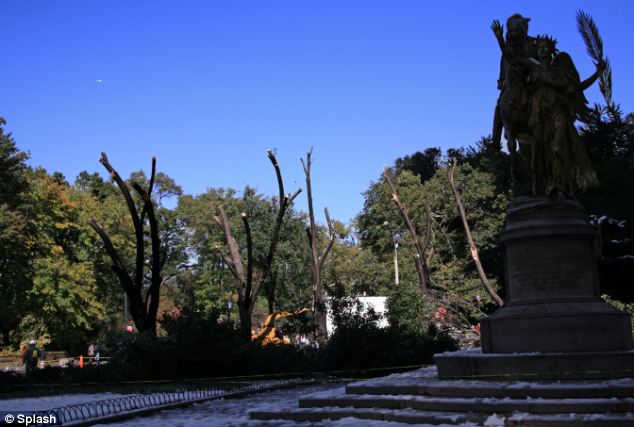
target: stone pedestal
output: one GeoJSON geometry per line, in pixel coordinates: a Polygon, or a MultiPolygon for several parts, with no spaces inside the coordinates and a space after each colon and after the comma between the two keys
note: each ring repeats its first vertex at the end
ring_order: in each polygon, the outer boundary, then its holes
{"type": "MultiPolygon", "coordinates": [[[[600,300],[596,265],[599,243],[598,230],[589,223],[581,205],[575,201],[542,197],[526,197],[518,199],[509,206],[505,230],[498,236],[504,252],[506,291],[505,305],[490,316],[481,320],[481,356],[462,362],[463,367],[472,366],[472,372],[486,376],[490,365],[486,356],[490,354],[491,361],[501,355],[513,353],[540,353],[548,367],[548,353],[558,360],[565,360],[558,353],[576,353],[575,360],[584,360],[580,353],[591,354],[600,359],[602,352],[606,352],[606,359],[612,359],[618,364],[627,359],[626,366],[613,366],[619,369],[634,369],[631,351],[634,347],[629,315],[600,300]]],[[[436,359],[442,361],[438,364],[440,377],[456,377],[455,373],[440,355],[436,359]]],[[[517,358],[515,373],[522,373],[521,357],[517,358]]],[[[532,375],[538,375],[533,366],[532,375]]],[[[510,366],[507,375],[514,370],[510,366]]]]}
{"type": "Polygon", "coordinates": [[[499,243],[503,245],[506,283],[506,301],[504,306],[481,322],[482,353],[555,352],[583,352],[628,350],[634,347],[629,315],[600,300],[596,263],[599,245],[597,229],[589,223],[581,205],[571,200],[554,200],[543,197],[527,197],[518,200],[510,205],[505,229],[499,236],[499,243]]]}

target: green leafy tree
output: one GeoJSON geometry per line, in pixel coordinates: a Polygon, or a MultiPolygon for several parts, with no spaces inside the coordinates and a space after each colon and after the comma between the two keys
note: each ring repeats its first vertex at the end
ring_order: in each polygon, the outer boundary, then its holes
{"type": "Polygon", "coordinates": [[[10,134],[4,131],[5,120],[0,117],[0,299],[3,304],[0,314],[0,332],[2,336],[2,346],[14,345],[17,341],[11,337],[12,332],[17,328],[20,322],[30,311],[28,296],[32,285],[32,256],[36,240],[34,231],[28,218],[28,207],[25,200],[28,187],[27,173],[28,168],[25,162],[28,158],[28,154],[19,150],[10,134]]]}
{"type": "MultiPolygon", "coordinates": [[[[481,285],[471,254],[460,215],[450,186],[447,180],[446,167],[441,165],[435,173],[421,184],[421,179],[406,169],[394,175],[394,183],[403,204],[407,207],[416,231],[420,236],[429,235],[427,256],[434,300],[448,309],[449,315],[455,322],[466,324],[472,322],[480,315],[482,307],[488,310],[490,302],[481,285]],[[483,302],[481,307],[473,302],[475,295],[481,295],[483,302]],[[426,216],[427,208],[431,214],[431,223],[426,216]]],[[[467,215],[474,242],[478,248],[484,269],[493,286],[498,289],[501,282],[501,254],[492,237],[502,229],[509,193],[500,190],[500,186],[493,173],[472,167],[467,161],[475,153],[463,150],[462,158],[467,160],[455,170],[456,181],[467,215]]],[[[371,250],[385,267],[391,264],[394,248],[394,237],[401,238],[398,251],[401,282],[406,284],[417,283],[417,278],[414,260],[416,253],[409,231],[403,222],[402,216],[391,199],[390,192],[382,179],[372,184],[366,193],[364,209],[357,219],[361,235],[362,248],[371,250]]],[[[477,153],[481,157],[492,159],[497,155],[493,149],[489,154],[477,153]]],[[[393,277],[393,270],[384,270],[393,277]]],[[[391,295],[399,291],[393,288],[391,295]]]]}
{"type": "Polygon", "coordinates": [[[625,115],[617,105],[612,104],[605,107],[596,105],[591,112],[589,120],[580,129],[581,140],[587,148],[593,163],[599,182],[599,187],[580,195],[579,198],[588,213],[594,217],[597,224],[601,227],[602,239],[602,254],[598,264],[599,279],[602,292],[626,302],[634,302],[634,292],[630,284],[634,271],[634,244],[634,200],[632,196],[634,192],[634,114],[625,115]]]}

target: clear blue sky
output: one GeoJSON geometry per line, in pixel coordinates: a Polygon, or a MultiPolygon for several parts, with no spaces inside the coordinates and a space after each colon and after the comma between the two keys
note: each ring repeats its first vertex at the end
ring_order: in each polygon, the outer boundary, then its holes
{"type": "MultiPolygon", "coordinates": [[[[299,159],[314,145],[313,184],[316,207],[328,206],[333,217],[346,222],[362,209],[362,192],[380,175],[383,165],[428,146],[455,147],[469,144],[490,133],[500,52],[489,27],[493,18],[503,21],[515,11],[531,18],[530,34],[549,33],[559,40],[559,48],[570,53],[584,79],[594,70],[576,28],[575,11],[585,9],[596,20],[614,70],[614,97],[626,112],[634,111],[634,7],[630,1],[410,1],[398,0],[240,1],[61,1],[4,0],[0,1],[2,51],[0,112],[21,149],[31,151],[31,164],[62,172],[72,181],[81,170],[104,172],[97,159],[103,150],[123,175],[142,168],[147,171],[152,154],[157,156],[159,169],[173,177],[189,194],[198,194],[211,187],[243,188],[246,183],[269,195],[276,193],[276,179],[266,156],[267,148],[276,148],[289,193],[305,183],[299,159]]],[[[602,100],[595,87],[586,92],[591,102],[602,100]]],[[[306,199],[297,199],[297,207],[306,210],[306,199]]]]}

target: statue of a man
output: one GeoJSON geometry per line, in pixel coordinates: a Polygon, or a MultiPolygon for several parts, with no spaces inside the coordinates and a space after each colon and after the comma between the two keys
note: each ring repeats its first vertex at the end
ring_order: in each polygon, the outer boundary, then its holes
{"type": "Polygon", "coordinates": [[[535,38],[528,35],[528,25],[531,18],[526,18],[519,14],[515,14],[508,18],[506,23],[507,27],[506,37],[503,37],[503,27],[496,19],[491,26],[501,51],[500,71],[498,82],[500,93],[496,104],[492,136],[493,144],[501,147],[501,138],[503,130],[511,160],[511,173],[514,190],[522,192],[528,190],[518,190],[522,188],[528,189],[531,171],[529,166],[531,137],[527,121],[530,105],[530,94],[526,85],[531,69],[527,62],[537,57],[535,38]],[[517,155],[518,145],[521,156],[517,155]]]}
{"type": "Polygon", "coordinates": [[[515,82],[519,82],[528,76],[528,70],[522,65],[528,58],[537,58],[536,39],[528,35],[528,26],[531,18],[526,18],[519,14],[515,14],[507,19],[507,31],[505,39],[503,35],[503,27],[496,19],[491,26],[500,47],[502,53],[499,76],[497,86],[501,92],[496,105],[492,137],[495,145],[500,145],[503,127],[505,131],[505,137],[510,144],[509,150],[514,151],[518,132],[510,128],[511,123],[504,123],[504,119],[513,113],[508,110],[510,101],[517,106],[528,107],[528,97],[515,82]]]}

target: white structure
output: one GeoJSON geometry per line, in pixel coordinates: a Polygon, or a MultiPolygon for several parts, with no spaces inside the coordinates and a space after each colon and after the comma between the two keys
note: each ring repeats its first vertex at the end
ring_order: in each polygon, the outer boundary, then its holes
{"type": "MultiPolygon", "coordinates": [[[[369,308],[372,307],[376,313],[382,316],[380,320],[377,322],[379,327],[382,328],[389,326],[386,314],[387,314],[386,303],[387,297],[383,296],[364,296],[356,296],[357,306],[353,307],[359,310],[361,314],[366,314],[369,308]]],[[[330,297],[326,299],[327,315],[327,333],[330,337],[334,331],[334,324],[332,314],[330,297]]]]}

